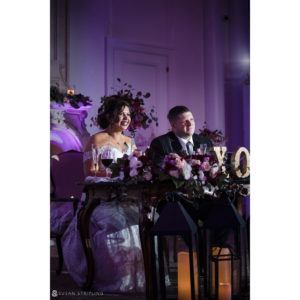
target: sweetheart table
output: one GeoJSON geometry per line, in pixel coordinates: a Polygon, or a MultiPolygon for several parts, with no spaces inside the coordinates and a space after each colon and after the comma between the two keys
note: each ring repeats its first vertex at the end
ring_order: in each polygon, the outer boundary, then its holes
{"type": "MultiPolygon", "coordinates": [[[[84,182],[79,184],[85,186],[83,191],[86,195],[86,198],[81,207],[77,215],[78,220],[77,224],[87,263],[87,276],[86,281],[83,287],[83,290],[87,291],[91,289],[94,276],[94,263],[90,239],[89,226],[91,216],[94,210],[101,202],[110,201],[116,198],[118,198],[120,202],[123,199],[132,199],[138,203],[139,211],[139,231],[144,261],[146,284],[146,298],[151,300],[152,292],[152,280],[150,254],[150,231],[154,223],[154,217],[157,205],[161,200],[165,198],[166,192],[175,191],[176,189],[172,182],[156,183],[151,182],[135,183],[127,183],[115,181],[107,182],[84,182]]],[[[241,198],[237,198],[236,208],[241,208],[241,198]]]]}
{"type": "Polygon", "coordinates": [[[146,295],[151,295],[151,279],[152,281],[150,265],[150,248],[149,233],[154,221],[155,210],[154,208],[160,200],[164,197],[164,193],[175,189],[173,183],[155,184],[149,182],[134,184],[136,183],[126,184],[115,181],[110,182],[90,182],[78,183],[85,186],[83,192],[86,193],[86,198],[81,207],[77,216],[78,220],[77,224],[87,262],[87,278],[83,288],[85,290],[90,290],[94,276],[94,263],[90,239],[89,227],[91,215],[96,207],[102,202],[109,201],[117,198],[121,201],[124,199],[130,199],[134,200],[138,203],[139,211],[139,230],[142,249],[144,260],[146,283],[146,295]]]}

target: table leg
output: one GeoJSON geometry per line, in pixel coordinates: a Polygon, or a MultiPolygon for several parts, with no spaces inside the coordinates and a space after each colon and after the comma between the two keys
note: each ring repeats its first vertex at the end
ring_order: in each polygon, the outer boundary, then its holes
{"type": "Polygon", "coordinates": [[[141,243],[144,261],[145,272],[146,288],[146,299],[148,300],[153,299],[153,291],[151,264],[150,241],[150,231],[153,225],[153,221],[148,219],[147,214],[149,210],[149,208],[146,201],[148,196],[147,193],[143,193],[142,196],[142,208],[140,218],[140,222],[139,226],[141,243]]]}
{"type": "MultiPolygon", "coordinates": [[[[89,231],[90,218],[95,208],[100,204],[101,200],[100,198],[95,198],[90,201],[86,206],[81,208],[78,214],[78,222],[77,224],[81,239],[86,259],[87,265],[87,278],[86,282],[83,287],[83,290],[87,291],[91,289],[92,284],[94,277],[94,263],[91,246],[89,231]]],[[[87,196],[87,202],[88,200],[88,194],[87,196]]]]}

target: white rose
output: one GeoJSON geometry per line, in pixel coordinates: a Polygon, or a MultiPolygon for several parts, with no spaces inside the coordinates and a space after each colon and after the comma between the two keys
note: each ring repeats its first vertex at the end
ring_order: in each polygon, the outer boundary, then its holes
{"type": "Polygon", "coordinates": [[[219,168],[218,164],[215,163],[211,168],[210,172],[210,176],[213,178],[216,177],[217,174],[219,170],[219,168]]]}
{"type": "Polygon", "coordinates": [[[213,187],[209,188],[205,186],[203,187],[204,193],[204,194],[211,195],[211,197],[214,193],[214,188],[213,187]]]}
{"type": "Polygon", "coordinates": [[[199,177],[199,178],[201,181],[206,180],[206,178],[203,171],[201,170],[200,169],[198,173],[199,177]]]}
{"type": "Polygon", "coordinates": [[[134,156],[132,158],[131,156],[130,163],[130,168],[138,168],[143,166],[142,162],[138,160],[138,158],[134,156]]]}
{"type": "Polygon", "coordinates": [[[189,180],[191,177],[191,173],[192,169],[191,165],[185,162],[183,165],[183,169],[182,167],[184,178],[185,180],[189,180]]]}

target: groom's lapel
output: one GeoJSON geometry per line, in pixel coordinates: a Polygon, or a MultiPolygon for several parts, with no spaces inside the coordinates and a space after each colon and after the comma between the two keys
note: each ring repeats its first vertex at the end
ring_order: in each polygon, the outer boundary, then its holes
{"type": "Polygon", "coordinates": [[[194,147],[194,151],[197,151],[198,148],[200,148],[200,143],[199,136],[195,134],[193,134],[193,139],[194,145],[193,149],[194,147]]]}
{"type": "Polygon", "coordinates": [[[169,132],[170,141],[171,147],[173,152],[176,153],[180,155],[182,155],[182,151],[183,151],[182,147],[179,141],[173,132],[169,132]]]}

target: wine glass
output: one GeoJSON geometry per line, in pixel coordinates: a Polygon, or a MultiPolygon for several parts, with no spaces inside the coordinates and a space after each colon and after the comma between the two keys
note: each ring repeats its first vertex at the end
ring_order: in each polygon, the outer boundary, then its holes
{"type": "Polygon", "coordinates": [[[104,150],[101,156],[101,161],[104,166],[105,166],[106,176],[107,178],[108,176],[108,171],[109,167],[112,163],[114,159],[114,154],[112,149],[111,146],[107,146],[104,150]]]}
{"type": "Polygon", "coordinates": [[[95,171],[94,178],[95,179],[96,179],[96,175],[97,169],[98,160],[100,152],[100,150],[97,145],[92,144],[91,146],[92,152],[92,157],[95,171]]]}
{"type": "Polygon", "coordinates": [[[200,144],[200,151],[202,155],[206,154],[207,152],[207,144],[200,144]]]}

